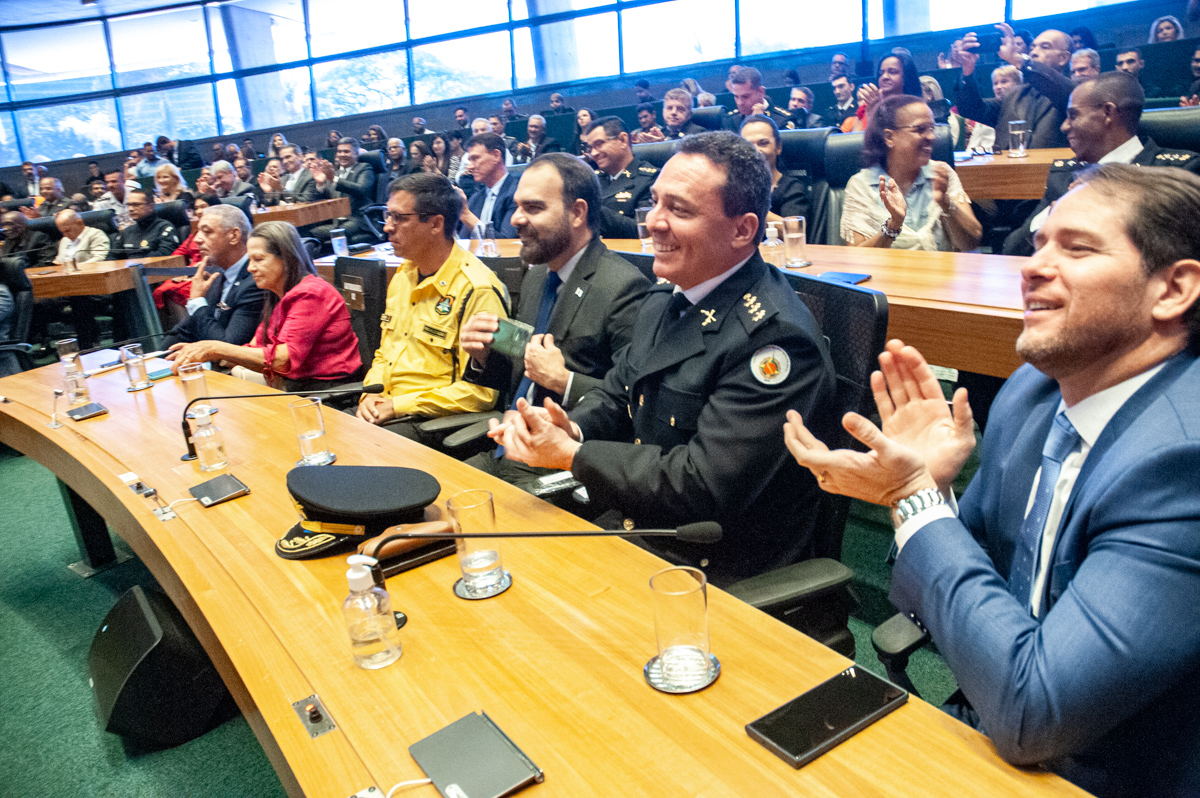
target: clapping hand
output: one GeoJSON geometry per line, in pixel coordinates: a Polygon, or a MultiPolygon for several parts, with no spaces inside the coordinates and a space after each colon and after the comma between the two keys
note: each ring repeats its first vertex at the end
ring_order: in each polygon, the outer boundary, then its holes
{"type": "Polygon", "coordinates": [[[907,211],[906,199],[894,179],[881,174],[879,184],[880,198],[891,217],[889,227],[894,230],[898,230],[902,227],[907,211]]]}
{"type": "Polygon", "coordinates": [[[949,165],[942,161],[935,161],[932,165],[934,173],[932,183],[932,198],[944,211],[948,210],[948,205],[951,201],[947,195],[948,185],[951,171],[949,165]]]}
{"type": "Polygon", "coordinates": [[[517,401],[516,411],[506,412],[503,422],[490,419],[488,437],[505,447],[505,457],[533,466],[569,470],[579,446],[580,432],[561,407],[551,399],[545,399],[545,408],[536,408],[522,398],[517,401]]]}
{"type": "Polygon", "coordinates": [[[875,84],[868,83],[860,87],[857,94],[858,100],[860,106],[865,106],[869,112],[882,97],[880,90],[875,84]]]}
{"type": "Polygon", "coordinates": [[[282,188],[279,178],[275,177],[264,171],[259,173],[258,178],[258,182],[260,186],[265,192],[274,193],[281,192],[282,188]]]}

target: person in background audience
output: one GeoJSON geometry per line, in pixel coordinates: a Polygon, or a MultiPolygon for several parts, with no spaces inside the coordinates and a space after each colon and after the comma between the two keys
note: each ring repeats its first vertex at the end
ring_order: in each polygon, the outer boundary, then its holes
{"type": "Polygon", "coordinates": [[[543,116],[535,114],[528,117],[526,141],[517,143],[514,154],[516,163],[527,163],[544,153],[561,151],[562,147],[555,138],[546,136],[546,121],[543,116]]]}
{"type": "Polygon", "coordinates": [[[208,166],[203,166],[197,178],[195,187],[198,192],[203,193],[212,193],[212,181],[211,168],[208,166]]]}
{"type": "Polygon", "coordinates": [[[685,88],[672,88],[665,93],[663,101],[663,119],[665,124],[662,129],[663,134],[666,139],[678,139],[684,136],[704,132],[705,128],[692,121],[694,98],[685,88]]]}
{"type": "Polygon", "coordinates": [[[448,144],[445,134],[437,133],[432,138],[430,144],[430,148],[433,159],[433,170],[448,177],[450,165],[450,156],[448,144]]]}
{"type": "Polygon", "coordinates": [[[348,238],[352,239],[355,234],[369,229],[363,215],[365,208],[375,203],[376,176],[370,164],[359,161],[360,150],[356,139],[345,137],[339,143],[335,153],[336,169],[326,161],[321,161],[321,167],[314,175],[317,199],[349,198],[351,207],[350,216],[318,225],[311,230],[311,235],[323,242],[328,241],[332,230],[339,227],[344,229],[348,238]]]}
{"type": "Polygon", "coordinates": [[[222,198],[229,198],[249,195],[257,197],[257,193],[252,185],[238,179],[235,169],[228,161],[218,161],[211,165],[212,175],[211,184],[213,193],[222,198]]]}
{"type": "Polygon", "coordinates": [[[760,71],[752,67],[740,67],[728,78],[736,107],[733,111],[728,112],[723,125],[725,129],[737,133],[746,117],[756,114],[769,115],[779,127],[786,127],[790,117],[786,110],[769,104],[760,71]]]}
{"type": "Polygon", "coordinates": [[[335,129],[331,129],[327,134],[327,139],[325,149],[335,149],[339,140],[343,137],[341,133],[335,129]]]}
{"type": "Polygon", "coordinates": [[[516,163],[514,153],[517,142],[515,138],[505,134],[505,121],[498,115],[493,115],[488,118],[490,132],[500,137],[504,143],[505,160],[506,166],[510,166],[516,163]]]}
{"type": "MultiPolygon", "coordinates": [[[[791,89],[787,111],[793,118],[795,128],[815,128],[824,126],[824,122],[821,116],[812,112],[814,97],[812,90],[803,86],[796,86],[791,89]]],[[[789,120],[789,126],[793,126],[793,121],[789,120]]]]}
{"type": "Polygon", "coordinates": [[[933,116],[927,104],[919,97],[902,94],[884,98],[878,104],[864,137],[863,160],[867,166],[851,178],[847,184],[840,236],[852,246],[968,252],[978,246],[983,232],[956,173],[943,161],[931,162],[935,133],[933,116]]]}
{"type": "Polygon", "coordinates": [[[225,156],[225,149],[223,143],[217,142],[212,144],[210,155],[210,163],[219,160],[223,160],[225,156]]]}
{"type": "Polygon", "coordinates": [[[647,103],[653,103],[656,99],[651,91],[649,82],[645,79],[638,79],[634,85],[634,91],[636,103],[640,104],[647,103]]]}
{"type": "Polygon", "coordinates": [[[486,133],[491,132],[491,127],[487,118],[481,117],[471,120],[470,131],[470,135],[480,135],[486,133]]]}
{"type": "Polygon", "coordinates": [[[119,230],[123,229],[133,223],[126,203],[127,197],[125,180],[123,170],[111,171],[105,175],[106,192],[93,204],[95,210],[110,209],[114,210],[114,220],[119,230]]]}
{"type": "Polygon", "coordinates": [[[117,233],[113,240],[113,256],[120,258],[149,257],[161,257],[171,255],[181,242],[175,226],[166,220],[157,218],[154,211],[154,200],[151,192],[141,189],[129,190],[126,205],[134,223],[117,233]]]}
{"type": "Polygon", "coordinates": [[[166,202],[180,199],[180,195],[189,189],[177,166],[170,163],[162,163],[155,172],[156,196],[156,202],[166,202]]]}
{"type": "Polygon", "coordinates": [[[575,118],[574,139],[572,143],[572,153],[587,158],[588,152],[583,139],[585,130],[596,117],[591,110],[586,108],[581,108],[576,113],[575,118]]]}
{"type": "Polygon", "coordinates": [[[601,185],[602,207],[601,236],[605,238],[637,238],[636,209],[650,205],[652,187],[659,170],[650,163],[635,158],[624,123],[618,116],[607,116],[595,120],[585,131],[585,139],[601,185]]]}
{"type": "Polygon", "coordinates": [[[412,119],[412,135],[424,135],[426,132],[426,121],[423,117],[417,116],[412,119]]]}
{"type": "Polygon", "coordinates": [[[304,167],[300,147],[294,144],[289,144],[281,148],[281,164],[284,170],[283,175],[279,181],[279,188],[274,188],[274,184],[269,181],[273,191],[290,193],[296,202],[313,202],[316,197],[316,186],[314,177],[311,171],[304,167]]]}
{"type": "Polygon", "coordinates": [[[38,196],[40,190],[39,179],[39,168],[29,161],[24,161],[21,166],[21,180],[17,183],[13,193],[13,199],[21,199],[38,196]]]}
{"type": "Polygon", "coordinates": [[[685,78],[680,83],[678,87],[688,92],[694,101],[697,96],[704,91],[701,85],[694,78],[685,78]]]}
{"type": "Polygon", "coordinates": [[[159,158],[173,164],[178,165],[177,148],[176,142],[172,141],[168,136],[161,135],[157,137],[155,144],[159,158]]]}
{"type": "Polygon", "coordinates": [[[137,166],[141,160],[141,154],[140,150],[134,150],[127,155],[124,167],[125,176],[128,180],[133,181],[137,179],[137,166]]]}
{"type": "MultiPolygon", "coordinates": [[[[153,295],[156,307],[160,312],[165,329],[171,329],[184,321],[187,317],[186,305],[191,296],[190,289],[192,279],[188,277],[178,276],[165,281],[154,288],[153,295]]],[[[193,232],[174,250],[173,255],[183,256],[189,268],[196,268],[204,256],[196,242],[197,232],[193,232]]],[[[220,204],[220,198],[213,194],[201,194],[195,197],[190,215],[194,221],[198,221],[209,207],[220,204]]]]}
{"type": "Polygon", "coordinates": [[[228,143],[225,148],[225,160],[231,163],[235,159],[241,155],[241,149],[236,143],[228,143]]]}
{"type": "Polygon", "coordinates": [[[1017,54],[1030,54],[1032,50],[1034,38],[1031,32],[1026,29],[1018,29],[1013,32],[1015,40],[1013,44],[1014,49],[1017,54]]]}
{"type": "Polygon", "coordinates": [[[480,186],[468,200],[464,192],[458,188],[459,196],[463,200],[460,217],[460,237],[468,238],[473,231],[484,229],[488,223],[492,224],[496,238],[514,238],[518,236],[510,220],[517,206],[513,198],[518,180],[510,176],[505,164],[503,140],[493,132],[471,137],[467,146],[473,178],[480,186]]]}
{"type": "Polygon", "coordinates": [[[84,187],[87,188],[96,183],[103,185],[104,181],[104,176],[97,161],[89,161],[87,165],[88,167],[88,175],[84,182],[84,187]]]}
{"type": "Polygon", "coordinates": [[[252,179],[252,173],[249,164],[243,156],[240,156],[232,162],[238,180],[248,182],[252,179]]]}
{"type": "Polygon", "coordinates": [[[436,171],[431,151],[428,145],[422,140],[416,140],[410,143],[408,153],[408,164],[406,168],[408,174],[436,171]]]}
{"type": "Polygon", "coordinates": [[[844,76],[848,78],[852,75],[851,63],[848,57],[845,53],[839,52],[833,55],[830,62],[830,68],[829,81],[831,82],[836,78],[844,76]]]}
{"type": "Polygon", "coordinates": [[[1001,101],[1010,91],[1019,87],[1023,82],[1022,72],[1011,64],[1004,64],[993,70],[991,79],[994,98],[1001,101]]]}
{"type": "Polygon", "coordinates": [[[70,262],[79,263],[104,261],[108,259],[110,248],[109,238],[102,230],[85,225],[78,212],[72,209],[64,209],[55,216],[55,224],[62,236],[58,243],[57,254],[53,263],[62,264],[70,262]]]}
{"type": "Polygon", "coordinates": [[[794,87],[800,85],[800,77],[798,71],[794,69],[789,69],[784,72],[782,80],[784,85],[794,87]]]}
{"type": "Polygon", "coordinates": [[[101,176],[101,180],[88,183],[88,199],[90,203],[94,204],[102,197],[107,190],[106,186],[103,180],[103,176],[101,176]]]}
{"type": "Polygon", "coordinates": [[[1175,16],[1165,15],[1156,19],[1151,25],[1148,43],[1152,43],[1173,41],[1185,38],[1183,26],[1175,16]]]}
{"type": "Polygon", "coordinates": [[[375,150],[382,149],[385,145],[388,139],[387,131],[381,125],[373,124],[368,127],[367,131],[364,135],[364,149],[375,150]]]}
{"type": "Polygon", "coordinates": [[[464,106],[459,106],[454,111],[455,124],[458,129],[463,130],[467,129],[470,123],[469,112],[468,108],[464,106]]]}
{"type": "Polygon", "coordinates": [[[406,172],[405,166],[406,162],[404,143],[400,138],[393,137],[388,140],[384,158],[384,168],[383,179],[389,184],[406,172]]]}
{"type": "Polygon", "coordinates": [[[21,254],[25,256],[29,266],[43,266],[53,259],[55,251],[54,245],[45,233],[29,230],[26,217],[17,211],[9,211],[0,215],[0,228],[4,233],[4,239],[0,249],[0,256],[5,257],[21,254]]]}
{"type": "MultiPolygon", "coordinates": [[[[52,257],[55,265],[93,263],[108,260],[110,256],[110,239],[102,230],[86,226],[75,209],[64,209],[55,216],[55,226],[62,235],[56,246],[47,242],[42,257],[47,258],[52,257]]],[[[98,296],[77,296],[70,299],[71,313],[70,321],[83,348],[91,348],[98,345],[101,332],[95,316],[102,309],[105,299],[98,296]]],[[[34,329],[44,330],[49,321],[49,315],[54,312],[55,300],[50,300],[46,303],[39,302],[34,311],[34,329]]],[[[123,322],[119,314],[112,319],[116,328],[113,332],[116,340],[122,340],[126,337],[121,330],[123,322]]],[[[34,266],[34,258],[30,254],[28,262],[34,266]]]]}
{"type": "Polygon", "coordinates": [[[752,144],[765,158],[772,175],[770,210],[767,215],[767,221],[777,221],[790,216],[808,216],[810,184],[801,175],[781,169],[782,141],[778,128],[770,118],[762,115],[753,115],[745,121],[740,132],[741,137],[752,144]]]}
{"type": "Polygon", "coordinates": [[[449,147],[448,151],[450,155],[448,176],[455,185],[463,172],[463,160],[465,155],[464,142],[467,137],[461,129],[453,129],[444,134],[449,147]]]}
{"type": "Polygon", "coordinates": [[[44,177],[40,181],[40,189],[39,194],[43,201],[38,207],[24,207],[20,209],[28,218],[33,219],[43,217],[54,217],[59,212],[72,206],[71,201],[65,197],[62,183],[58,178],[44,177]]]}
{"type": "Polygon", "coordinates": [[[147,140],[143,145],[141,152],[141,160],[136,166],[134,171],[136,177],[143,178],[154,177],[157,168],[162,162],[158,157],[153,143],[147,140]]]}
{"type": "Polygon", "coordinates": [[[518,113],[514,100],[511,97],[503,99],[501,111],[501,116],[505,122],[513,121],[526,118],[527,115],[518,113]]]}
{"type": "Polygon", "coordinates": [[[904,53],[898,53],[894,51],[881,58],[877,68],[877,84],[867,83],[858,89],[858,106],[853,123],[848,118],[843,124],[842,129],[846,132],[865,129],[869,123],[869,114],[876,104],[885,98],[899,95],[920,96],[922,92],[918,74],[913,59],[904,53]]]}
{"type": "Polygon", "coordinates": [[[856,116],[857,108],[855,100],[855,85],[849,76],[839,75],[830,81],[835,99],[834,105],[827,109],[824,116],[828,124],[840,127],[848,118],[856,116]]]}
{"type": "Polygon", "coordinates": [[[1068,32],[1072,42],[1071,47],[1073,53],[1083,49],[1090,49],[1094,50],[1098,49],[1099,45],[1093,33],[1089,27],[1085,26],[1078,26],[1068,32]]]}
{"type": "Polygon", "coordinates": [[[1141,50],[1137,48],[1117,49],[1115,67],[1116,71],[1126,72],[1136,78],[1141,86],[1146,97],[1157,97],[1161,95],[1161,91],[1158,86],[1145,83],[1142,77],[1142,72],[1145,65],[1141,50]]]}
{"type": "Polygon", "coordinates": [[[565,98],[561,93],[552,93],[549,98],[550,102],[550,108],[545,112],[544,116],[562,115],[574,113],[574,109],[566,105],[565,98]]]}
{"type": "Polygon", "coordinates": [[[253,157],[248,158],[247,160],[255,160],[264,157],[264,154],[258,152],[252,138],[248,137],[245,137],[242,142],[242,146],[241,148],[244,153],[248,151],[253,153],[253,157]]]}
{"type": "Polygon", "coordinates": [[[288,142],[285,136],[278,132],[271,135],[268,147],[265,154],[267,158],[280,157],[283,147],[287,146],[288,142]]]}
{"type": "Polygon", "coordinates": [[[1200,156],[1191,151],[1160,148],[1152,139],[1140,140],[1136,134],[1146,98],[1135,78],[1123,72],[1109,72],[1082,83],[1073,90],[1069,103],[1068,115],[1063,127],[1076,158],[1055,161],[1051,166],[1043,198],[1027,219],[1005,239],[1003,253],[1010,255],[1032,255],[1034,237],[1045,221],[1053,204],[1066,194],[1086,165],[1100,163],[1124,163],[1144,167],[1179,167],[1191,172],[1200,172],[1200,156]]]}
{"type": "Polygon", "coordinates": [[[654,107],[651,103],[644,103],[636,107],[636,112],[640,127],[631,134],[631,143],[635,144],[655,142],[664,140],[665,136],[662,130],[657,124],[654,107]]]}
{"type": "Polygon", "coordinates": [[[716,100],[715,95],[709,92],[701,92],[696,98],[696,103],[697,107],[714,107],[716,104],[716,100]]]}
{"type": "Polygon", "coordinates": [[[311,173],[315,174],[315,170],[321,159],[317,151],[307,148],[302,148],[302,162],[305,168],[311,173]]]}
{"type": "Polygon", "coordinates": [[[971,132],[967,121],[951,110],[949,103],[945,100],[941,86],[933,76],[923,75],[919,77],[922,90],[922,97],[929,106],[936,124],[947,124],[950,130],[952,147],[953,151],[958,152],[968,149],[967,142],[971,132]]]}
{"type": "Polygon", "coordinates": [[[343,297],[332,285],[320,278],[294,226],[286,222],[270,221],[258,224],[248,237],[246,270],[264,297],[260,320],[252,340],[241,346],[221,340],[203,340],[172,345],[168,354],[174,373],[189,363],[225,361],[234,365],[234,375],[284,390],[316,390],[352,379],[362,367],[357,341],[343,297]],[[254,376],[244,374],[241,370],[252,372],[254,376]]]}
{"type": "Polygon", "coordinates": [[[955,39],[951,44],[949,56],[942,52],[938,52],[937,61],[938,69],[945,69],[958,68],[962,67],[961,52],[962,39],[955,39]]]}
{"type": "Polygon", "coordinates": [[[1094,49],[1082,48],[1073,53],[1070,62],[1070,75],[1073,83],[1077,85],[1100,74],[1100,56],[1094,49]]]}

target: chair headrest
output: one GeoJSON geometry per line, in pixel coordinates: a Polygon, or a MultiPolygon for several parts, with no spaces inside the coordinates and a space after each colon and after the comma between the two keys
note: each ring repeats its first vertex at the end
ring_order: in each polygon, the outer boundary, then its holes
{"type": "Polygon", "coordinates": [[[1200,151],[1200,107],[1180,107],[1146,111],[1141,116],[1138,129],[1139,136],[1153,139],[1155,143],[1162,147],[1200,151]]]}
{"type": "Polygon", "coordinates": [[[644,160],[661,169],[676,150],[677,141],[662,141],[631,145],[634,157],[644,160]]]}
{"type": "Polygon", "coordinates": [[[823,178],[825,174],[825,154],[826,142],[834,128],[814,128],[812,129],[786,130],[780,131],[782,142],[782,163],[787,169],[796,170],[801,169],[806,170],[811,178],[823,178]]]}
{"type": "Polygon", "coordinates": [[[825,151],[825,175],[831,188],[844,188],[850,178],[862,168],[861,161],[863,145],[863,132],[844,133],[827,137],[825,151]]]}

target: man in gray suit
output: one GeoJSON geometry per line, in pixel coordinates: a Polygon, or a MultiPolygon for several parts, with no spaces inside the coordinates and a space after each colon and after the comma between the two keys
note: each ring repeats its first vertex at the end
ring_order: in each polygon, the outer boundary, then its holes
{"type": "Polygon", "coordinates": [[[350,199],[351,215],[312,228],[311,235],[322,241],[328,241],[331,230],[340,227],[344,229],[348,237],[368,228],[362,218],[362,211],[374,202],[375,195],[376,177],[371,165],[359,161],[359,144],[354,138],[344,137],[338,141],[335,158],[337,164],[336,168],[324,160],[319,161],[314,177],[317,199],[330,199],[344,196],[350,199]]]}
{"type": "Polygon", "coordinates": [[[213,193],[222,198],[229,198],[250,195],[258,198],[259,192],[250,184],[238,179],[236,171],[232,164],[224,160],[220,160],[213,163],[210,168],[212,176],[212,185],[213,193]]]}
{"type": "MultiPolygon", "coordinates": [[[[523,281],[516,318],[535,328],[522,360],[516,362],[490,349],[498,324],[495,316],[480,313],[467,321],[461,335],[463,349],[470,355],[465,380],[505,391],[509,406],[520,396],[540,406],[548,396],[569,410],[591,389],[600,385],[612,366],[613,356],[629,342],[633,325],[650,281],[634,265],[609,251],[599,238],[601,211],[600,186],[594,173],[575,157],[557,152],[537,157],[522,176],[515,195],[517,206],[512,218],[522,240],[521,258],[531,266],[523,281]]],[[[549,472],[510,460],[495,459],[490,451],[467,462],[517,485],[549,472]]]]}

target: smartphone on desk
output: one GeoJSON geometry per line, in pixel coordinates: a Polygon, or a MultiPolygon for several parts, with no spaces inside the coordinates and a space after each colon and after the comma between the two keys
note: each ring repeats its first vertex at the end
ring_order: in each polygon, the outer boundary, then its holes
{"type": "Polygon", "coordinates": [[[909,694],[904,690],[858,666],[852,666],[777,709],[745,726],[747,734],[793,767],[799,768],[826,752],[905,703],[909,694]]]}
{"type": "Polygon", "coordinates": [[[75,421],[79,421],[90,418],[102,415],[108,412],[104,406],[95,402],[69,409],[66,414],[75,421]]]}

